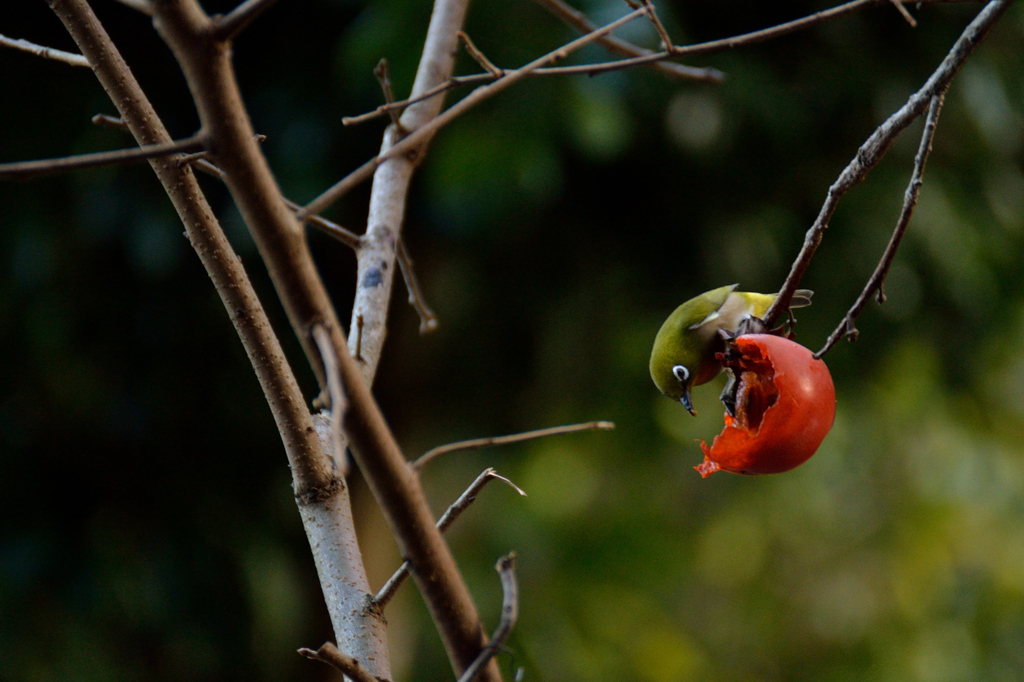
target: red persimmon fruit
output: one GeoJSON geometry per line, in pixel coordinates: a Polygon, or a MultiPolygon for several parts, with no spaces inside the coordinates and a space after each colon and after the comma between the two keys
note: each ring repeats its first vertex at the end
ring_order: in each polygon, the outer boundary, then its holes
{"type": "Polygon", "coordinates": [[[832,378],[824,362],[814,358],[810,350],[786,338],[767,334],[748,334],[734,339],[726,353],[719,355],[725,366],[731,368],[738,382],[734,412],[736,417],[725,414],[725,428],[710,447],[702,440],[701,447],[705,455],[704,462],[694,468],[704,477],[720,470],[747,475],[771,474],[791,470],[808,460],[816,451],[834,423],[836,400],[832,378]]]}

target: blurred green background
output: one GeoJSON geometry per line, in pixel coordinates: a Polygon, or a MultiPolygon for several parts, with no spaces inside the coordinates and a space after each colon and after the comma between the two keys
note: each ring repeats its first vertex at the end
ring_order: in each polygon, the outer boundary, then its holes
{"type": "MultiPolygon", "coordinates": [[[[717,384],[696,391],[697,419],[658,394],[647,375],[648,350],[661,321],[680,301],[732,281],[762,292],[778,288],[830,185],[867,135],[930,75],[980,4],[913,8],[920,24],[913,30],[892,7],[879,7],[777,40],[695,60],[728,73],[723,85],[680,84],[649,70],[524,82],[459,119],[438,136],[412,190],[405,233],[440,329],[425,338],[399,284],[376,394],[409,456],[444,442],[593,419],[614,420],[618,429],[446,457],[423,474],[430,499],[438,513],[487,465],[526,488],[527,499],[495,483],[457,524],[449,538],[489,630],[497,623],[501,595],[493,561],[512,548],[518,552],[522,615],[501,666],[526,666],[526,680],[1024,680],[1024,67],[1024,5],[1016,4],[960,74],[946,100],[917,213],[885,289],[890,300],[863,313],[857,344],[842,343],[827,356],[839,393],[837,424],[816,456],[795,472],[769,477],[697,476],[698,439],[721,429],[717,384]]],[[[0,185],[0,678],[7,680],[339,679],[293,651],[333,638],[290,489],[284,452],[244,352],[153,174],[143,165],[0,185]]],[[[399,94],[410,88],[431,6],[425,0],[300,0],[278,3],[237,41],[236,64],[254,122],[286,194],[301,203],[376,152],[383,122],[344,129],[339,118],[372,109],[381,99],[371,68],[386,55],[399,94]]],[[[126,146],[127,135],[90,126],[91,115],[115,111],[89,71],[0,50],[0,161],[23,160],[126,146]]],[[[895,223],[921,126],[917,123],[841,206],[803,284],[818,293],[798,324],[799,341],[818,349],[866,281],[895,223]]],[[[100,15],[175,136],[193,133],[197,119],[181,75],[147,19],[109,0],[95,0],[100,15]]],[[[467,31],[500,66],[517,66],[573,37],[571,32],[530,2],[474,2],[467,31]]],[[[658,7],[676,42],[701,41],[762,28],[827,7],[827,2],[673,2],[658,7]]],[[[419,597],[409,584],[387,612],[396,680],[451,680],[451,672],[419,597]]],[[[222,186],[202,180],[273,318],[309,397],[314,385],[245,229],[222,186]]],[[[44,3],[21,0],[0,6],[0,33],[68,50],[73,45],[44,3]]],[[[371,582],[378,587],[398,563],[396,549],[358,476],[352,485],[371,582]]],[[[344,320],[352,298],[355,259],[342,247],[314,232],[309,239],[344,320]]],[[[358,232],[364,228],[368,187],[362,187],[329,213],[358,232]]],[[[623,14],[622,3],[594,0],[580,7],[600,24],[623,14]]],[[[620,35],[654,47],[651,27],[636,21],[620,35]]],[[[595,47],[574,61],[609,58],[595,47]]],[[[459,73],[479,70],[462,55],[459,73]]]]}

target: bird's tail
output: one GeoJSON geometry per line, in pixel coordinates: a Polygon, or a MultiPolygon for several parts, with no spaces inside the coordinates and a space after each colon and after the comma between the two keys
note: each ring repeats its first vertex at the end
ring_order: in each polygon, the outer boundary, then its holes
{"type": "Polygon", "coordinates": [[[805,307],[811,305],[811,299],[813,295],[813,291],[804,289],[799,289],[794,292],[789,308],[796,308],[805,307]]]}

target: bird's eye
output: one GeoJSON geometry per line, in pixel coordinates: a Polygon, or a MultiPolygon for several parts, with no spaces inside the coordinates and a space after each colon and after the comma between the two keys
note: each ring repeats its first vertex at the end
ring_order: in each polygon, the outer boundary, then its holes
{"type": "Polygon", "coordinates": [[[677,365],[672,368],[672,372],[675,378],[681,383],[686,383],[689,377],[689,370],[685,366],[681,365],[677,365]]]}

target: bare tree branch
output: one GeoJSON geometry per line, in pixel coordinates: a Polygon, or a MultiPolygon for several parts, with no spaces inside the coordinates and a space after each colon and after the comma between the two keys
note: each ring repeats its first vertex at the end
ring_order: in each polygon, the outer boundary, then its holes
{"type": "MultiPolygon", "coordinates": [[[[371,160],[356,172],[361,173],[368,166],[373,167],[385,161],[399,156],[418,152],[418,148],[425,143],[442,127],[474,106],[505,89],[543,66],[565,58],[573,52],[612,32],[617,28],[641,16],[647,15],[649,11],[646,7],[641,7],[600,29],[573,41],[517,69],[506,71],[504,76],[478,88],[454,105],[422,126],[411,128],[414,132],[381,152],[376,158],[371,160]]],[[[355,172],[327,190],[304,207],[299,218],[320,212],[337,200],[355,184],[355,172]]]]}
{"type": "Polygon", "coordinates": [[[152,0],[115,0],[118,2],[130,8],[150,16],[154,14],[154,8],[152,0]]]}
{"type": "Polygon", "coordinates": [[[420,319],[419,331],[421,335],[435,331],[439,324],[437,316],[427,303],[423,294],[414,270],[414,263],[409,255],[404,239],[399,238],[397,246],[397,260],[407,288],[408,296],[408,302],[416,311],[420,319]]]}
{"type": "Polygon", "coordinates": [[[841,197],[851,188],[863,180],[867,174],[881,159],[897,136],[919,116],[924,112],[935,95],[944,92],[963,64],[1002,14],[1014,0],[991,0],[969,24],[939,66],[920,89],[910,97],[906,104],[879,126],[860,147],[856,155],[829,189],[824,203],[815,221],[806,233],[803,245],[795,260],[779,294],[765,315],[764,322],[770,328],[788,308],[793,295],[809,265],[841,197]]]}
{"type": "Polygon", "coordinates": [[[656,9],[650,0],[644,0],[641,4],[649,8],[648,17],[659,37],[660,43],[663,50],[671,50],[673,43],[666,29],[657,15],[656,9]]]}
{"type": "MultiPolygon", "coordinates": [[[[595,75],[658,62],[665,59],[706,54],[733,49],[740,46],[762,42],[819,24],[825,21],[873,6],[891,3],[891,0],[856,0],[848,3],[789,22],[757,31],[728,38],[685,46],[674,46],[669,50],[655,52],[604,64],[582,65],[542,70],[543,75],[595,75]]],[[[981,0],[922,0],[919,4],[977,2],[981,0]]]]}
{"type": "MultiPolygon", "coordinates": [[[[395,101],[392,84],[389,75],[389,65],[386,58],[381,58],[373,72],[379,83],[385,98],[386,103],[390,104],[395,101]]],[[[390,109],[388,113],[394,125],[399,126],[399,117],[401,112],[396,109],[390,109]]]]}
{"type": "Polygon", "coordinates": [[[104,114],[97,114],[92,117],[91,122],[95,125],[103,127],[125,131],[129,131],[128,127],[122,119],[104,114]]]}
{"type": "MultiPolygon", "coordinates": [[[[436,315],[426,302],[414,271],[413,263],[402,238],[398,239],[397,260],[409,294],[408,302],[421,318],[420,333],[424,334],[436,330],[438,323],[436,315]]],[[[362,244],[362,238],[358,235],[330,220],[315,215],[308,218],[308,222],[352,249],[358,254],[362,244]]],[[[215,165],[204,159],[200,159],[192,163],[195,167],[219,179],[224,180],[224,172],[215,165]]],[[[286,206],[297,212],[301,206],[285,197],[286,206]]],[[[362,324],[359,324],[359,336],[356,341],[361,345],[362,324]]],[[[357,348],[356,359],[362,356],[357,348]]]]}
{"type": "Polygon", "coordinates": [[[463,43],[466,51],[482,68],[495,78],[499,78],[503,76],[505,71],[494,65],[476,46],[468,35],[464,31],[459,31],[458,36],[463,43]]]}
{"type": "MultiPolygon", "coordinates": [[[[357,253],[361,247],[362,240],[360,236],[356,234],[336,223],[318,216],[310,216],[307,221],[329,235],[352,249],[357,253]]],[[[292,209],[297,211],[302,207],[298,204],[286,199],[286,204],[292,209]]]]}
{"type": "Polygon", "coordinates": [[[517,555],[513,552],[498,561],[495,567],[499,574],[503,591],[503,600],[501,618],[498,626],[491,637],[491,642],[459,679],[458,682],[473,682],[481,668],[491,659],[507,640],[518,618],[518,587],[515,572],[515,561],[517,555]]]}
{"type": "MultiPolygon", "coordinates": [[[[526,496],[525,492],[508,479],[497,474],[493,468],[488,468],[477,477],[473,482],[446,511],[438,521],[436,525],[440,532],[445,533],[457,519],[475,500],[480,491],[492,480],[500,480],[514,489],[522,496],[526,496]]],[[[395,595],[398,589],[409,576],[410,562],[406,559],[372,600],[369,607],[378,611],[382,611],[395,595]]]]}
{"type": "Polygon", "coordinates": [[[161,143],[135,148],[85,154],[59,158],[0,164],[0,178],[9,179],[22,179],[81,169],[145,160],[187,152],[193,152],[203,149],[206,145],[206,140],[202,132],[184,140],[161,143]]]}
{"type": "Polygon", "coordinates": [[[414,469],[419,470],[439,456],[453,452],[483,448],[498,445],[503,445],[537,439],[554,435],[558,435],[598,429],[603,430],[610,430],[615,428],[615,424],[608,421],[595,421],[591,422],[553,427],[504,436],[487,437],[448,444],[436,447],[425,453],[411,464],[414,469]]]}
{"type": "MultiPolygon", "coordinates": [[[[305,494],[309,485],[315,486],[325,478],[330,484],[330,477],[319,473],[318,466],[310,461],[323,456],[319,442],[310,431],[312,424],[301,393],[278,341],[241,264],[216,220],[190,169],[179,167],[173,158],[160,158],[149,161],[185,226],[188,237],[208,272],[250,358],[276,421],[298,481],[310,480],[296,486],[296,494],[305,494]]],[[[94,67],[95,73],[131,132],[143,147],[170,143],[170,137],[142,89],[85,0],[49,0],[50,5],[94,67]]]]}
{"type": "Polygon", "coordinates": [[[227,15],[215,21],[213,33],[216,40],[227,42],[233,39],[261,14],[278,0],[245,0],[227,15]]]}
{"type": "Polygon", "coordinates": [[[206,15],[195,0],[160,0],[154,25],[174,51],[192,91],[204,129],[208,131],[216,151],[212,159],[225,173],[225,182],[250,230],[295,331],[322,388],[326,388],[326,376],[319,352],[311,337],[312,325],[319,323],[340,334],[340,327],[304,241],[303,230],[284,202],[276,182],[255,138],[256,134],[245,110],[231,64],[231,53],[211,36],[216,22],[206,15]]]}
{"type": "MultiPolygon", "coordinates": [[[[778,37],[865,8],[889,3],[893,0],[856,0],[847,4],[774,27],[730,38],[687,46],[673,46],[671,50],[657,52],[640,48],[610,36],[601,37],[598,41],[611,51],[629,56],[627,59],[601,63],[559,67],[538,68],[531,72],[530,76],[596,75],[646,65],[670,70],[671,74],[693,80],[721,81],[725,75],[713,68],[698,69],[665,62],[666,59],[717,52],[778,37]]],[[[342,118],[342,123],[347,126],[365,122],[417,102],[434,97],[457,87],[495,81],[495,76],[490,72],[454,77],[415,97],[382,105],[372,111],[356,116],[342,118]]],[[[598,30],[583,14],[565,4],[560,0],[534,0],[584,33],[598,30]]],[[[367,177],[373,170],[366,167],[372,160],[355,171],[338,184],[346,183],[339,191],[343,194],[367,177]]],[[[983,0],[920,0],[919,4],[961,3],[967,2],[976,3],[983,0]]]]}
{"type": "MultiPolygon", "coordinates": [[[[404,251],[401,236],[409,187],[415,169],[425,154],[425,148],[414,158],[394,158],[392,162],[362,166],[373,178],[366,230],[358,253],[357,286],[349,327],[359,329],[356,337],[349,340],[349,348],[360,362],[363,377],[371,385],[376,372],[386,337],[388,312],[392,293],[396,258],[405,275],[411,299],[423,300],[410,268],[405,268],[398,251],[404,251]]],[[[436,0],[412,90],[413,96],[430,90],[450,77],[454,68],[459,33],[464,23],[469,0],[436,0]]],[[[443,106],[443,99],[439,98],[405,107],[399,120],[386,130],[381,145],[382,154],[404,136],[435,118],[443,106]]],[[[421,330],[433,316],[425,304],[416,308],[421,317],[421,330]]],[[[393,96],[386,81],[382,81],[386,99],[393,96]]]]}
{"type": "Polygon", "coordinates": [[[23,39],[13,39],[0,34],[0,47],[5,47],[33,54],[43,58],[61,62],[74,66],[91,68],[90,63],[84,56],[38,45],[23,39]]]}
{"type": "Polygon", "coordinates": [[[901,0],[891,0],[892,4],[894,5],[911,27],[917,27],[917,22],[903,4],[901,0]]]}
{"type": "MultiPolygon", "coordinates": [[[[494,76],[489,73],[451,77],[446,81],[417,96],[404,100],[387,103],[378,107],[374,110],[354,117],[342,117],[342,123],[346,126],[361,123],[396,111],[403,110],[409,106],[441,95],[456,87],[464,85],[488,82],[494,80],[494,76]]],[[[361,171],[360,167],[356,172],[361,171]]]]}
{"type": "Polygon", "coordinates": [[[940,92],[932,97],[927,115],[910,182],[905,192],[903,205],[893,233],[880,261],[861,293],[842,321],[828,338],[824,346],[814,355],[819,360],[843,337],[851,341],[857,340],[858,332],[854,324],[873,294],[877,291],[879,303],[883,303],[885,299],[882,286],[894,259],[918,201],[920,190],[923,183],[923,174],[932,143],[945,92],[940,92]]]}
{"type": "MultiPolygon", "coordinates": [[[[216,164],[225,172],[225,181],[258,246],[282,302],[323,387],[326,382],[324,366],[310,334],[314,325],[322,325],[329,331],[350,407],[345,413],[344,428],[357,461],[402,551],[412,562],[414,576],[457,672],[469,665],[486,642],[475,607],[447,545],[436,528],[419,481],[406,462],[351,354],[347,351],[346,341],[308,249],[302,227],[285,203],[267,163],[254,139],[230,61],[230,51],[210,38],[212,22],[195,0],[160,0],[154,24],[176,56],[192,92],[205,130],[212,136],[216,164]]],[[[495,666],[489,679],[500,679],[495,666]]]]}
{"type": "MultiPolygon", "coordinates": [[[[715,68],[698,68],[665,62],[652,62],[651,67],[676,79],[718,83],[722,81],[725,75],[715,68]]],[[[559,0],[534,0],[540,5],[572,27],[585,34],[594,31],[597,27],[581,12],[559,0]]],[[[626,41],[611,36],[607,36],[597,41],[610,52],[630,57],[637,57],[654,54],[651,50],[638,47],[626,41]]]]}
{"type": "MultiPolygon", "coordinates": [[[[383,619],[362,609],[371,595],[355,534],[347,488],[332,466],[331,439],[320,440],[321,424],[311,418],[304,399],[275,334],[238,258],[217,222],[190,167],[180,167],[172,158],[159,158],[150,162],[185,226],[186,233],[209,274],[250,359],[281,435],[292,471],[294,489],[337,639],[358,656],[374,662],[378,671],[387,674],[388,660],[383,619]]],[[[168,133],[130,71],[85,0],[49,0],[52,7],[93,66],[100,81],[138,142],[144,145],[170,141],[168,133]]],[[[202,159],[195,166],[208,165],[218,173],[222,171],[202,159]]]]}
{"type": "Polygon", "coordinates": [[[358,660],[344,654],[333,644],[326,642],[317,650],[306,648],[301,648],[297,650],[299,654],[307,658],[328,664],[355,682],[381,682],[383,678],[373,676],[361,665],[358,660]]]}

